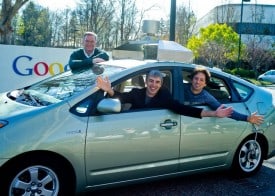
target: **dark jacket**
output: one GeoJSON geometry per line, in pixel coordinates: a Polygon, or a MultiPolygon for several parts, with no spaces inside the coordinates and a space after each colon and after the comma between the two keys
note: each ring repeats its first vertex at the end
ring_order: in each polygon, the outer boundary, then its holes
{"type": "Polygon", "coordinates": [[[161,88],[157,94],[147,103],[145,103],[146,95],[146,88],[140,89],[134,88],[129,92],[120,93],[115,91],[115,93],[113,97],[120,99],[121,103],[130,103],[132,104],[131,109],[152,108],[162,108],[169,109],[176,113],[183,115],[197,118],[201,118],[201,114],[202,110],[201,108],[196,108],[191,106],[187,106],[178,102],[178,101],[174,100],[170,93],[167,89],[163,88],[161,88]]]}
{"type": "Polygon", "coordinates": [[[69,61],[69,65],[71,69],[71,70],[84,69],[88,68],[92,68],[93,64],[92,60],[95,58],[101,58],[107,61],[108,59],[109,61],[109,55],[104,51],[97,48],[95,48],[94,53],[91,57],[87,58],[85,55],[83,47],[82,49],[75,50],[71,55],[69,61]]]}

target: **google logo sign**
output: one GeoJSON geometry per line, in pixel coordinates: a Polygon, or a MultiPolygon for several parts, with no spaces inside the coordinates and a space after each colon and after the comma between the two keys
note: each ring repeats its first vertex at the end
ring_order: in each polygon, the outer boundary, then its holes
{"type": "Polygon", "coordinates": [[[48,74],[53,75],[66,71],[70,69],[68,64],[64,66],[60,63],[56,62],[49,64],[43,61],[35,63],[33,66],[22,69],[22,65],[23,66],[25,65],[21,63],[25,61],[29,62],[32,61],[33,58],[31,56],[23,55],[22,55],[15,58],[12,66],[15,73],[22,76],[27,76],[34,75],[41,76],[45,76],[48,74]],[[21,70],[20,68],[21,66],[21,70]]]}

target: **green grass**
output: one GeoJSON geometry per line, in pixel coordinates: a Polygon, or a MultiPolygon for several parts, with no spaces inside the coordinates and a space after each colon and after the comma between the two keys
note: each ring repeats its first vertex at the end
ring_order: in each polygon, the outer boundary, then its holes
{"type": "Polygon", "coordinates": [[[253,78],[243,78],[245,79],[256,85],[263,86],[270,85],[273,83],[262,81],[260,81],[253,78]]]}

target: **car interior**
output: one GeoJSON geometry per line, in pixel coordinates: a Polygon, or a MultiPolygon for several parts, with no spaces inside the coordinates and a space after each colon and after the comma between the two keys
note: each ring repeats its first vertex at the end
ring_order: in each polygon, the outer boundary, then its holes
{"type": "MultiPolygon", "coordinates": [[[[225,82],[221,79],[214,76],[212,76],[209,83],[208,84],[205,88],[208,92],[214,96],[220,103],[227,103],[229,102],[231,97],[227,86],[225,82]]],[[[146,73],[140,73],[138,74],[133,76],[129,78],[127,78],[118,84],[114,86],[113,87],[114,90],[120,92],[128,92],[132,90],[130,89],[137,88],[145,88],[146,86],[145,79],[146,81],[146,73]]],[[[164,77],[163,78],[163,84],[162,86],[166,88],[172,93],[172,79],[171,75],[172,75],[170,71],[163,70],[162,72],[164,77]]],[[[190,77],[191,71],[189,70],[185,70],[183,71],[182,72],[183,84],[185,85],[189,83],[191,83],[190,77]]],[[[124,112],[130,110],[132,104],[128,103],[123,103],[122,106],[121,112],[124,112]]]]}
{"type": "MultiPolygon", "coordinates": [[[[139,73],[139,74],[132,76],[134,77],[129,78],[114,86],[113,87],[114,90],[120,92],[128,92],[132,90],[130,89],[137,88],[145,88],[146,86],[145,79],[146,81],[146,74],[148,73],[139,73]]],[[[172,89],[171,84],[172,86],[171,77],[171,72],[169,71],[162,71],[163,75],[163,82],[162,86],[166,88],[172,93],[172,89]]],[[[131,104],[129,103],[126,103],[122,104],[122,110],[120,111],[127,111],[131,108],[131,104]]]]}

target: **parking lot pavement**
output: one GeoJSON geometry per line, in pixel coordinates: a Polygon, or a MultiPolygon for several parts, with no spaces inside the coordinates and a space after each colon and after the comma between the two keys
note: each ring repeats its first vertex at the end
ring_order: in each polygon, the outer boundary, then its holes
{"type": "Polygon", "coordinates": [[[196,196],[219,196],[223,195],[230,196],[268,196],[275,195],[275,157],[271,158],[271,159],[264,161],[263,166],[259,172],[255,175],[251,177],[247,178],[241,178],[239,179],[230,177],[226,172],[218,172],[194,175],[168,179],[169,180],[161,180],[153,182],[140,184],[109,189],[98,191],[89,192],[84,196],[96,195],[105,196],[109,195],[116,196],[152,196],[187,196],[191,195],[196,196]]]}
{"type": "Polygon", "coordinates": [[[269,159],[265,161],[264,161],[263,165],[274,170],[275,170],[275,157],[269,159]]]}

